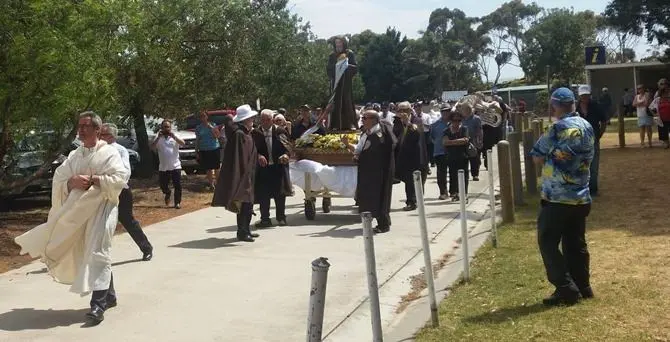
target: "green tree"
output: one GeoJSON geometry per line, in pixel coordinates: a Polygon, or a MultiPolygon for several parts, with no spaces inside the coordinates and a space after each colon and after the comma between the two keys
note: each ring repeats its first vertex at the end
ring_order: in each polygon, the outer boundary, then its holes
{"type": "Polygon", "coordinates": [[[584,49],[586,45],[595,43],[597,23],[597,18],[592,11],[577,12],[567,9],[553,9],[545,11],[545,15],[527,31],[525,35],[526,46],[524,50],[525,55],[520,62],[527,79],[536,82],[546,80],[546,66],[549,66],[550,79],[559,79],[566,82],[584,82],[584,49]]]}
{"type": "MultiPolygon", "coordinates": [[[[603,14],[609,25],[618,29],[619,31],[629,33],[636,36],[642,36],[644,33],[649,43],[655,41],[660,45],[667,46],[670,42],[670,3],[665,0],[612,0],[607,6],[603,14]]],[[[666,48],[665,53],[665,58],[670,58],[670,48],[666,48]]]]}
{"type": "Polygon", "coordinates": [[[85,109],[96,108],[100,114],[105,114],[114,107],[113,85],[110,81],[111,71],[104,61],[111,53],[109,44],[115,32],[109,11],[103,4],[91,1],[67,2],[39,0],[29,1],[8,0],[0,3],[0,91],[0,182],[0,194],[29,183],[43,174],[66,145],[70,145],[76,133],[74,129],[75,115],[85,109]],[[40,145],[47,151],[40,156],[44,164],[29,174],[18,174],[15,167],[19,157],[13,147],[32,131],[38,132],[36,139],[55,136],[55,140],[41,141],[40,145]],[[38,134],[49,130],[55,131],[53,135],[38,134]]]}

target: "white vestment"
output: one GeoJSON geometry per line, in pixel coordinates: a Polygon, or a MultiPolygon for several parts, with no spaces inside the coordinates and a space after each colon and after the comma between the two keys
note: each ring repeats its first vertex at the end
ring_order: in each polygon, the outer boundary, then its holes
{"type": "Polygon", "coordinates": [[[118,196],[130,177],[117,150],[103,141],[99,141],[95,147],[89,148],[81,146],[70,154],[64,163],[57,168],[53,176],[52,203],[47,222],[38,226],[15,239],[16,243],[21,246],[21,254],[29,253],[33,257],[40,257],[47,267],[50,275],[58,282],[71,285],[70,291],[84,295],[92,291],[108,289],[111,278],[111,242],[117,223],[118,196]],[[86,191],[78,189],[68,190],[67,181],[74,175],[96,175],[100,177],[100,185],[91,187],[86,191]]]}

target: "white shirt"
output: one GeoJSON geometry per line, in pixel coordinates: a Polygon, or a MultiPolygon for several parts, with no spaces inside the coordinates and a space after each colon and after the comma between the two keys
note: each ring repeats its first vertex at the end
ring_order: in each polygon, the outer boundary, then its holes
{"type": "Polygon", "coordinates": [[[381,128],[380,124],[376,124],[376,125],[372,127],[369,131],[364,132],[360,137],[359,141],[355,148],[354,154],[359,155],[363,150],[367,141],[367,136],[375,134],[381,130],[381,128]]]}
{"type": "MultiPolygon", "coordinates": [[[[129,153],[125,147],[115,142],[109,145],[115,147],[118,151],[121,157],[122,162],[124,167],[128,173],[129,174],[131,174],[131,169],[129,157],[129,153]]],[[[124,189],[129,189],[128,184],[124,185],[124,189]]]]}
{"type": "Polygon", "coordinates": [[[274,163],[273,157],[272,154],[273,149],[271,148],[273,147],[272,134],[274,129],[274,125],[267,129],[260,128],[264,135],[267,148],[268,152],[268,165],[273,165],[274,163]]]}
{"type": "Polygon", "coordinates": [[[394,121],[395,113],[388,111],[385,118],[384,117],[384,112],[380,113],[380,119],[389,123],[393,125],[394,121]]]}
{"type": "Polygon", "coordinates": [[[181,164],[179,156],[179,146],[175,139],[171,137],[164,138],[166,137],[162,134],[158,139],[156,146],[157,151],[159,159],[159,171],[170,171],[174,170],[181,169],[181,164]]]}

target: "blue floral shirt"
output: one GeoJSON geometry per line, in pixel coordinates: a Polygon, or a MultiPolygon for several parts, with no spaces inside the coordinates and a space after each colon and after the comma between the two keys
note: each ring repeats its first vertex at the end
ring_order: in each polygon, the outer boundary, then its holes
{"type": "Polygon", "coordinates": [[[571,113],[565,115],[551,126],[548,130],[537,142],[529,154],[534,157],[544,157],[545,161],[542,172],[541,198],[549,202],[574,205],[591,203],[591,196],[589,190],[590,165],[594,155],[594,144],[595,138],[594,131],[591,125],[576,113],[571,113]]]}

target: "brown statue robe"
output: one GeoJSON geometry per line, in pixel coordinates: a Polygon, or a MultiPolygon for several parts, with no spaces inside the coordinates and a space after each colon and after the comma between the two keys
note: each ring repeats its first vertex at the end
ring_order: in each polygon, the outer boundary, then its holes
{"type": "Polygon", "coordinates": [[[368,136],[366,143],[358,158],[358,167],[357,198],[360,212],[371,212],[372,216],[377,219],[378,229],[387,232],[391,224],[390,213],[393,180],[395,169],[394,155],[396,142],[396,138],[393,132],[393,128],[389,123],[380,122],[381,129],[378,133],[368,136]]]}
{"type": "Polygon", "coordinates": [[[226,209],[237,213],[239,210],[238,204],[244,203],[254,203],[254,185],[258,154],[252,136],[247,128],[240,124],[230,122],[225,125],[226,142],[223,161],[212,202],[212,206],[219,207],[225,207],[226,209]]]}
{"type": "Polygon", "coordinates": [[[338,60],[339,53],[335,52],[330,54],[327,66],[327,73],[329,77],[331,86],[331,96],[334,91],[333,109],[330,115],[329,124],[329,130],[338,131],[344,131],[355,130],[357,127],[357,123],[355,107],[353,96],[353,78],[357,72],[357,64],[354,52],[345,48],[345,53],[348,59],[349,67],[339,81],[335,89],[335,66],[338,60]]]}

